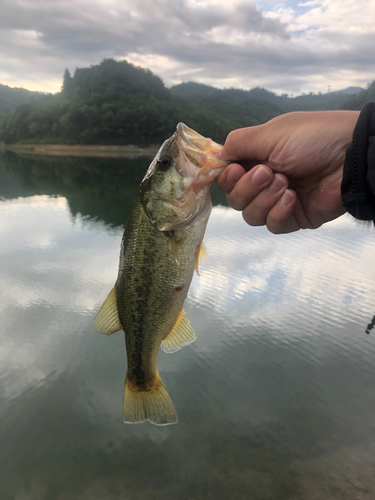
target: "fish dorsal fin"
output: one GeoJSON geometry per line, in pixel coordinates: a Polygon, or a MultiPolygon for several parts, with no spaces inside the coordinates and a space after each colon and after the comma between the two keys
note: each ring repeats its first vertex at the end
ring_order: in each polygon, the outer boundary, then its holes
{"type": "Polygon", "coordinates": [[[202,242],[200,246],[197,248],[195,256],[195,264],[194,268],[198,275],[199,277],[199,273],[198,264],[200,262],[204,264],[206,262],[207,258],[207,251],[205,246],[203,242],[202,242]]]}
{"type": "Polygon", "coordinates": [[[116,286],[114,286],[104,302],[95,319],[94,323],[94,327],[98,332],[103,334],[110,335],[115,332],[123,329],[119,318],[117,306],[117,299],[116,286]]]}
{"type": "Polygon", "coordinates": [[[175,352],[179,350],[183,347],[195,341],[196,337],[193,328],[192,328],[183,308],[178,317],[174,326],[171,331],[166,338],[162,341],[161,347],[165,352],[170,353],[175,352]]]}

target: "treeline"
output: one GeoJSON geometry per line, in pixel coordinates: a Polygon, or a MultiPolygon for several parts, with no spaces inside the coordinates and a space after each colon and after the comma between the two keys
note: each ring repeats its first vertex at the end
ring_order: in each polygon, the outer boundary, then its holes
{"type": "Polygon", "coordinates": [[[18,106],[24,103],[36,100],[43,94],[39,92],[34,92],[21,88],[12,88],[8,86],[0,84],[0,122],[11,112],[18,106]]]}
{"type": "Polygon", "coordinates": [[[159,144],[174,132],[177,122],[182,121],[212,137],[224,138],[232,126],[230,122],[219,115],[195,106],[188,105],[165,87],[162,81],[148,70],[137,68],[125,61],[117,62],[110,59],[90,68],[77,69],[72,78],[66,69],[64,76],[62,90],[59,94],[42,96],[38,101],[26,103],[18,107],[6,117],[2,124],[0,136],[5,143],[12,144],[19,142],[79,144],[133,144],[143,146],[159,144]]]}
{"type": "Polygon", "coordinates": [[[227,89],[223,90],[189,81],[171,88],[172,93],[192,105],[194,104],[205,110],[218,113],[239,127],[256,125],[264,122],[280,114],[291,111],[306,111],[339,109],[343,107],[348,96],[343,93],[316,94],[312,93],[295,97],[290,97],[285,94],[280,96],[261,88],[257,88],[247,91],[236,89],[227,89]]]}
{"type": "Polygon", "coordinates": [[[343,109],[354,110],[359,110],[369,101],[375,101],[375,81],[369,85],[367,89],[364,89],[359,92],[355,94],[350,96],[345,100],[343,109]]]}
{"type": "Polygon", "coordinates": [[[99,65],[76,70],[73,77],[65,70],[61,92],[54,95],[42,95],[37,99],[20,105],[5,118],[0,129],[0,140],[8,144],[21,143],[107,144],[115,144],[147,146],[159,144],[173,133],[178,122],[182,121],[203,134],[222,142],[231,129],[262,123],[284,112],[296,110],[340,109],[360,109],[362,101],[367,102],[369,93],[374,92],[374,84],[356,95],[348,96],[343,93],[334,93],[319,95],[312,94],[295,97],[280,96],[259,88],[248,91],[233,89],[222,90],[195,83],[186,83],[167,89],[161,79],[148,70],[136,67],[124,61],[118,62],[108,58],[99,65]]]}

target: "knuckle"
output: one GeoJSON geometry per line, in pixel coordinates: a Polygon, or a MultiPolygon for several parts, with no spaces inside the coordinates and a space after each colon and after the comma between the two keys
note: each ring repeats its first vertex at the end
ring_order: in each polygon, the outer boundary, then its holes
{"type": "Polygon", "coordinates": [[[277,234],[282,234],[285,232],[280,226],[272,224],[267,222],[267,228],[271,233],[276,235],[277,234]]]}
{"type": "Polygon", "coordinates": [[[242,201],[237,195],[236,197],[232,196],[231,197],[231,193],[228,193],[226,198],[228,203],[233,209],[237,211],[241,211],[242,210],[244,206],[242,201]]]}
{"type": "Polygon", "coordinates": [[[286,158],[286,153],[282,150],[275,152],[275,151],[271,153],[269,160],[271,164],[277,166],[278,170],[282,171],[287,168],[288,162],[288,158],[286,158]]]}
{"type": "Polygon", "coordinates": [[[230,157],[232,155],[232,151],[235,147],[236,141],[237,143],[236,136],[236,130],[233,130],[227,135],[223,148],[222,154],[224,158],[230,157]]]}
{"type": "Polygon", "coordinates": [[[260,215],[253,212],[244,210],[242,213],[242,216],[244,220],[248,225],[253,226],[261,226],[265,225],[266,221],[265,217],[260,215]]]}
{"type": "Polygon", "coordinates": [[[231,130],[233,131],[230,131],[225,141],[225,146],[232,143],[233,142],[235,142],[235,139],[238,133],[236,130],[231,130]]]}
{"type": "Polygon", "coordinates": [[[274,214],[269,213],[266,222],[267,229],[272,233],[275,234],[281,234],[285,232],[284,221],[283,219],[274,214]]]}
{"type": "Polygon", "coordinates": [[[220,190],[221,190],[227,194],[230,192],[230,188],[227,183],[224,177],[225,176],[220,176],[216,179],[216,183],[220,190]]]}
{"type": "Polygon", "coordinates": [[[266,223],[267,228],[271,233],[276,235],[289,233],[297,231],[300,229],[300,226],[294,221],[289,218],[286,218],[280,215],[279,217],[274,215],[269,214],[267,218],[266,223]]]}

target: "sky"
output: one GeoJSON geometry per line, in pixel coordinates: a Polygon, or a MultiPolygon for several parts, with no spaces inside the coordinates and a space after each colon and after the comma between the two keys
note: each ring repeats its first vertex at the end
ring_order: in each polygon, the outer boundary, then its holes
{"type": "Polygon", "coordinates": [[[32,0],[0,0],[0,84],[48,92],[59,92],[65,67],[73,74],[76,68],[99,64],[104,58],[125,59],[135,65],[148,68],[159,76],[168,87],[188,80],[223,88],[247,88],[262,87],[275,92],[296,95],[306,92],[325,92],[338,90],[351,86],[365,87],[375,79],[375,0],[312,0],[299,2],[295,0],[32,0]]]}

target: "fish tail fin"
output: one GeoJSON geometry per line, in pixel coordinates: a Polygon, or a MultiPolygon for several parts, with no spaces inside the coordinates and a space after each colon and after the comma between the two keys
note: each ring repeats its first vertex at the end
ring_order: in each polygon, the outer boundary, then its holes
{"type": "Polygon", "coordinates": [[[159,426],[173,424],[178,422],[178,417],[174,405],[158,373],[156,373],[155,382],[149,390],[141,390],[129,382],[128,375],[125,380],[123,412],[124,422],[133,424],[142,422],[148,420],[152,423],[159,426]]]}

